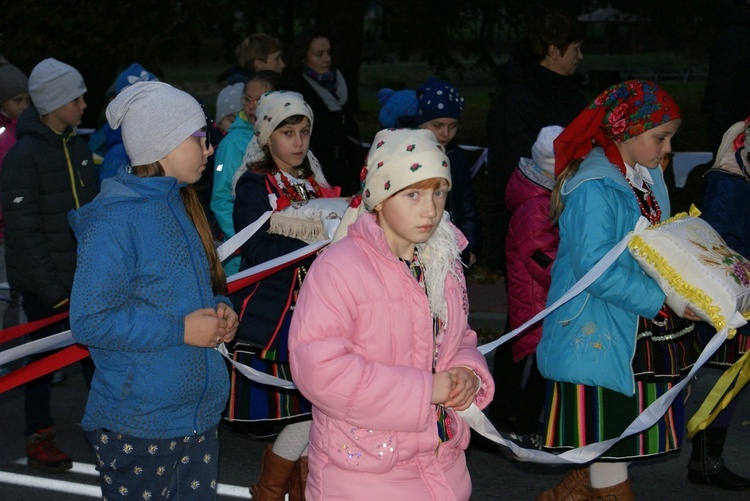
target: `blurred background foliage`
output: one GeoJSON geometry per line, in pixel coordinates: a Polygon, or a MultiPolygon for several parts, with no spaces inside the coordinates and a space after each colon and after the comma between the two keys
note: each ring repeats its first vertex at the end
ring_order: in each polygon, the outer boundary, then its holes
{"type": "MultiPolygon", "coordinates": [[[[87,121],[101,121],[105,91],[121,69],[136,61],[169,82],[182,87],[205,99],[208,105],[223,84],[216,79],[234,60],[234,48],[246,35],[260,30],[278,37],[288,46],[298,32],[314,26],[330,34],[334,45],[334,61],[348,79],[351,97],[365,116],[377,110],[376,92],[379,87],[414,88],[432,74],[449,79],[467,95],[470,103],[461,135],[476,144],[484,144],[484,117],[510,49],[523,33],[525,18],[531,8],[539,4],[560,7],[577,16],[610,6],[626,13],[620,22],[590,24],[583,49],[585,58],[578,71],[592,96],[599,91],[589,77],[591,70],[648,69],[681,73],[705,74],[710,43],[716,33],[712,17],[716,0],[637,0],[600,2],[580,0],[551,1],[517,0],[323,0],[311,3],[288,0],[217,1],[179,0],[132,0],[91,2],[80,0],[27,0],[23,2],[3,2],[0,24],[0,53],[28,73],[44,57],[55,57],[80,69],[89,87],[87,121]]],[[[700,84],[677,82],[672,89],[697,98],[700,84]]],[[[362,128],[369,134],[369,123],[362,128]]]]}

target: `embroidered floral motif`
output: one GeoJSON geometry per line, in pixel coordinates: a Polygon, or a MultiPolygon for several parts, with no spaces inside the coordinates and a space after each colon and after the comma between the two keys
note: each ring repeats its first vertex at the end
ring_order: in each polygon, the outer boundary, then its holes
{"type": "Polygon", "coordinates": [[[410,166],[410,170],[413,172],[417,171],[418,169],[422,167],[422,164],[416,163],[415,163],[410,166]]]}
{"type": "Polygon", "coordinates": [[[704,251],[704,254],[699,254],[698,257],[706,265],[719,268],[724,268],[725,272],[729,276],[739,285],[746,287],[750,287],[750,262],[742,256],[719,242],[712,242],[709,240],[704,240],[705,244],[691,239],[690,242],[697,247],[704,251]]]}

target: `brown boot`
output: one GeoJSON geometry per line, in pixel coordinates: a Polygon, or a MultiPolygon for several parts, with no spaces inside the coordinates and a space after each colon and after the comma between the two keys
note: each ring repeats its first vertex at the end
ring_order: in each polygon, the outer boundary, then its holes
{"type": "Polygon", "coordinates": [[[590,484],[589,477],[589,467],[581,469],[573,469],[568,471],[560,483],[554,487],[546,490],[537,497],[536,501],[585,501],[589,499],[589,488],[590,484]]]}
{"type": "Polygon", "coordinates": [[[284,501],[296,462],[287,460],[273,453],[272,449],[272,445],[267,445],[264,450],[259,478],[257,484],[249,486],[253,501],[284,501]]]}
{"type": "Polygon", "coordinates": [[[306,483],[308,472],[308,456],[303,456],[295,463],[295,467],[290,481],[289,494],[289,501],[305,501],[305,495],[306,483]]]}
{"type": "Polygon", "coordinates": [[[633,501],[635,500],[630,480],[629,479],[621,483],[608,487],[596,489],[589,487],[590,496],[591,501],[633,501]]]}

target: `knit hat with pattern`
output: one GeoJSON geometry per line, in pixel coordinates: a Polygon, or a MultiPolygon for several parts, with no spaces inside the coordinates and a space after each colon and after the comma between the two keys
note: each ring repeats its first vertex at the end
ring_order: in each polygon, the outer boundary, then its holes
{"type": "Polygon", "coordinates": [[[416,122],[422,124],[431,120],[443,118],[449,118],[460,119],[464,106],[464,99],[453,86],[447,82],[438,79],[434,77],[430,77],[422,86],[417,89],[416,93],[418,100],[416,122]]]}

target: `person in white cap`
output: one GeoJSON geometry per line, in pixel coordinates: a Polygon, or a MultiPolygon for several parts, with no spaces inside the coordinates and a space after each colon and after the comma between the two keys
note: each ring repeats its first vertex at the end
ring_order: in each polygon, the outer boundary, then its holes
{"type": "Polygon", "coordinates": [[[103,498],[116,499],[129,492],[144,500],[159,497],[208,500],[216,498],[218,447],[218,425],[228,397],[229,383],[226,363],[215,347],[233,340],[237,327],[237,316],[226,296],[226,280],[217,255],[205,214],[192,185],[199,180],[213,149],[206,134],[206,119],[202,108],[191,95],[162,82],[138,82],[125,89],[107,106],[106,115],[111,127],[122,129],[124,145],[132,166],[103,182],[101,194],[90,204],[70,213],[69,220],[79,242],[78,264],[71,297],[70,322],[75,341],[87,346],[97,367],[81,425],[97,456],[103,498]]]}
{"type": "MultiPolygon", "coordinates": [[[[552,264],[557,253],[559,238],[557,226],[549,219],[551,193],[555,183],[553,141],[564,129],[559,126],[548,126],[541,129],[531,151],[531,158],[521,158],[518,166],[511,175],[505,195],[505,202],[511,214],[506,243],[509,326],[516,329],[545,308],[552,264]]],[[[512,345],[513,360],[503,358],[499,361],[515,366],[493,372],[496,384],[515,387],[514,391],[508,390],[508,398],[493,401],[490,408],[490,416],[497,428],[507,430],[511,438],[523,447],[540,449],[543,440],[541,418],[545,400],[546,382],[539,373],[536,363],[535,351],[542,334],[541,324],[513,340],[512,345]]]]}
{"type": "Polygon", "coordinates": [[[484,358],[476,347],[476,333],[467,327],[468,301],[459,255],[467,241],[444,213],[446,196],[452,182],[446,152],[429,130],[381,130],[374,138],[363,174],[365,184],[361,199],[355,199],[339,227],[338,240],[316,258],[301,289],[290,331],[290,363],[294,382],[314,406],[309,448],[309,469],[306,496],[309,500],[336,499],[359,500],[370,499],[469,500],[472,491],[464,453],[470,438],[469,426],[455,413],[475,403],[482,409],[491,401],[495,388],[484,358]]]}
{"type": "Polygon", "coordinates": [[[240,98],[243,96],[244,84],[240,82],[224,87],[218,94],[216,104],[216,110],[215,123],[222,133],[226,134],[230,126],[235,120],[239,112],[243,110],[243,104],[240,98]]]}
{"type": "MultiPolygon", "coordinates": [[[[84,98],[86,86],[81,74],[73,67],[50,57],[38,63],[31,72],[28,83],[29,91],[33,104],[22,113],[17,124],[17,142],[4,157],[0,180],[5,235],[7,276],[11,288],[22,294],[24,311],[29,321],[39,320],[67,311],[76,263],[76,240],[67,223],[67,213],[93,200],[98,191],[97,174],[91,153],[85,141],[78,136],[76,127],[80,124],[86,105],[84,98]]],[[[48,471],[63,471],[72,468],[72,459],[55,445],[55,429],[51,414],[50,402],[53,373],[28,382],[25,388],[25,415],[28,465],[48,471]]],[[[68,322],[64,320],[30,334],[31,339],[37,339],[69,329],[68,322]]]]}

